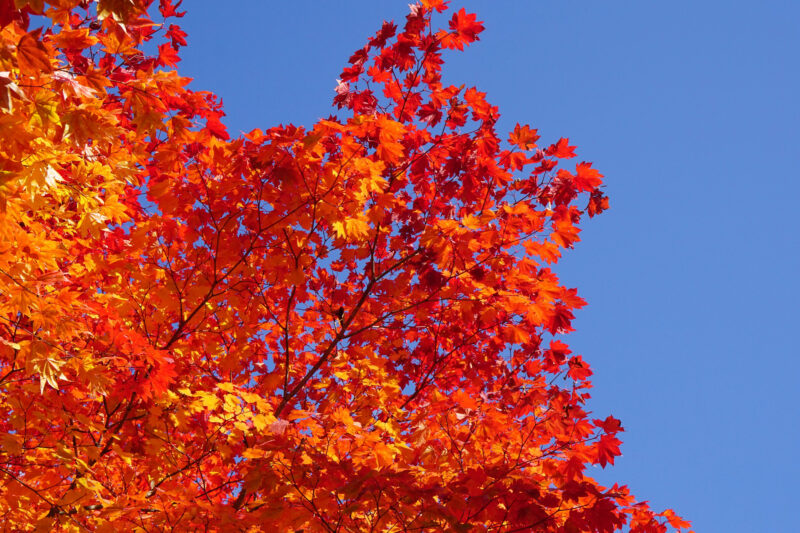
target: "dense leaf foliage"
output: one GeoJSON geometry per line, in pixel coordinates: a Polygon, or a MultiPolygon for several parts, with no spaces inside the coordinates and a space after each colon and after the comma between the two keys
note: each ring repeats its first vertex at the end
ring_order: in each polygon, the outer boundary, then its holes
{"type": "Polygon", "coordinates": [[[350,60],[335,91],[335,114],[307,129],[295,125],[255,131],[232,141],[221,121],[222,109],[213,94],[191,90],[175,69],[186,35],[176,23],[183,14],[173,2],[141,0],[1,0],[0,11],[0,516],[13,530],[128,531],[460,531],[659,532],[689,526],[669,510],[657,515],[622,486],[602,487],[586,474],[587,466],[612,464],[619,451],[621,424],[616,418],[592,419],[585,409],[592,371],[559,337],[571,330],[572,311],[585,305],[574,289],[562,287],[549,266],[578,240],[578,222],[607,208],[600,172],[577,157],[567,138],[539,147],[537,130],[519,124],[505,137],[495,132],[499,111],[477,90],[442,83],[443,52],[475,42],[484,27],[473,13],[445,13],[446,1],[415,3],[401,28],[388,22],[350,60]]]}

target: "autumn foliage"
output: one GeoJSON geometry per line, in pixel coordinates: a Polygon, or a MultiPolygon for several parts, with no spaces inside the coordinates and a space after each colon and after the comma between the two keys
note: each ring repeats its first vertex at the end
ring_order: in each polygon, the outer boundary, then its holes
{"type": "Polygon", "coordinates": [[[8,531],[459,531],[658,532],[689,527],[671,511],[656,513],[621,486],[602,487],[587,474],[588,466],[614,464],[622,426],[613,416],[593,420],[587,410],[590,367],[561,340],[583,299],[560,284],[550,266],[579,239],[578,222],[607,208],[600,172],[580,161],[566,138],[540,146],[538,131],[524,124],[501,136],[495,131],[499,112],[476,88],[447,85],[442,81],[443,51],[465,49],[484,29],[477,17],[434,0],[415,4],[401,27],[388,22],[351,57],[336,88],[333,115],[310,127],[276,127],[230,140],[216,96],[190,89],[175,68],[187,37],[178,24],[183,12],[171,0],[0,0],[0,516],[8,531]]]}

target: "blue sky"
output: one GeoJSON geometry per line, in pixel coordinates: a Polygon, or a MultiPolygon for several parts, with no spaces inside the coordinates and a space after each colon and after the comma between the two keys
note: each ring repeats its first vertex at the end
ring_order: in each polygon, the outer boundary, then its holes
{"type": "MultiPolygon", "coordinates": [[[[487,28],[480,41],[463,53],[450,55],[445,71],[448,82],[478,86],[502,112],[501,131],[526,122],[539,129],[543,143],[569,136],[582,160],[591,161],[605,174],[612,210],[584,224],[583,241],[555,267],[565,284],[577,287],[590,304],[577,314],[577,332],[566,339],[595,369],[592,409],[600,417],[612,412],[625,426],[623,453],[615,467],[596,473],[602,481],[627,483],[636,495],[659,508],[670,507],[691,521],[698,532],[796,532],[795,480],[800,474],[800,423],[797,303],[800,298],[800,149],[800,3],[792,1],[539,1],[452,2],[477,13],[487,28]]],[[[408,9],[405,1],[275,2],[241,0],[224,9],[219,2],[191,2],[181,25],[189,34],[189,47],[182,51],[181,73],[196,79],[192,88],[214,91],[224,99],[230,133],[286,123],[309,125],[330,113],[335,79],[349,56],[387,19],[402,21],[408,9]]]]}

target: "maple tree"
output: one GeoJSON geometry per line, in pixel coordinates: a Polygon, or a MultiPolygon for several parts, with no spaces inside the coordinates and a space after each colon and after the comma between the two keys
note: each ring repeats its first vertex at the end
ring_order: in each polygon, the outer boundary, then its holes
{"type": "Polygon", "coordinates": [[[600,173],[589,163],[565,166],[576,154],[566,138],[540,148],[536,129],[518,124],[505,139],[496,134],[498,110],[477,90],[442,83],[442,53],[477,41],[483,24],[462,9],[446,16],[447,2],[432,0],[413,5],[402,29],[387,22],[343,69],[334,100],[335,114],[308,129],[286,125],[230,139],[215,95],[190,89],[175,69],[186,35],[175,22],[184,14],[172,0],[0,0],[0,517],[15,530],[344,531],[666,531],[690,526],[670,510],[658,513],[633,497],[625,486],[603,487],[587,474],[587,466],[614,464],[622,428],[616,418],[592,419],[584,406],[591,386],[589,365],[558,337],[571,331],[572,311],[585,305],[574,289],[562,287],[549,266],[578,240],[578,222],[608,208],[600,173]]]}

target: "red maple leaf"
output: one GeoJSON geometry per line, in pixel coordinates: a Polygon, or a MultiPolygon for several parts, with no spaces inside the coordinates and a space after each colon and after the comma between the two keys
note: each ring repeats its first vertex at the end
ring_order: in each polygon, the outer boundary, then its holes
{"type": "Polygon", "coordinates": [[[226,140],[230,138],[226,127],[221,123],[219,114],[213,113],[209,113],[206,119],[206,127],[211,134],[223,140],[226,140]]]}
{"type": "Polygon", "coordinates": [[[477,21],[477,14],[467,13],[463,8],[454,14],[449,23],[452,32],[440,31],[437,35],[443,47],[450,49],[454,49],[463,50],[464,44],[469,44],[479,39],[477,35],[485,29],[481,21],[477,21]]]}
{"type": "Polygon", "coordinates": [[[561,138],[556,143],[548,147],[546,151],[548,155],[563,159],[575,157],[574,148],[575,150],[576,146],[569,146],[569,138],[561,138]]]}
{"type": "Polygon", "coordinates": [[[173,4],[172,0],[160,0],[159,5],[159,10],[161,14],[164,18],[171,17],[183,17],[186,13],[186,11],[178,12],[176,10],[182,3],[183,0],[179,0],[177,3],[173,4]]]}
{"type": "Polygon", "coordinates": [[[180,60],[177,50],[167,43],[159,45],[158,65],[163,66],[168,66],[175,67],[180,60]]]}
{"type": "Polygon", "coordinates": [[[603,175],[593,168],[591,163],[581,162],[576,167],[576,174],[573,178],[574,186],[581,191],[591,191],[602,184],[602,179],[603,175]]]}
{"type": "Polygon", "coordinates": [[[604,468],[609,463],[613,465],[615,457],[621,455],[619,448],[621,442],[618,438],[604,433],[595,444],[595,448],[597,455],[597,462],[604,468]]]}
{"type": "Polygon", "coordinates": [[[186,46],[187,42],[185,38],[187,37],[187,33],[182,30],[179,26],[173,25],[171,24],[165,35],[171,40],[172,46],[176,50],[178,50],[180,46],[186,46]]]}
{"type": "Polygon", "coordinates": [[[568,361],[569,369],[567,373],[570,378],[577,381],[582,381],[592,375],[592,372],[588,365],[583,360],[581,356],[574,356],[568,361]]]}

